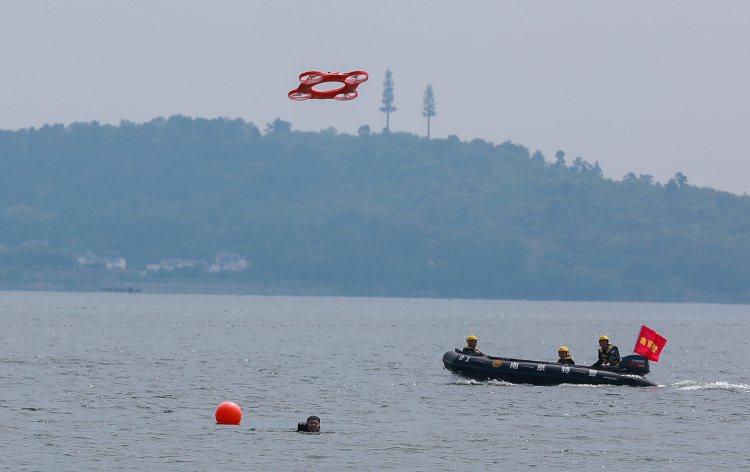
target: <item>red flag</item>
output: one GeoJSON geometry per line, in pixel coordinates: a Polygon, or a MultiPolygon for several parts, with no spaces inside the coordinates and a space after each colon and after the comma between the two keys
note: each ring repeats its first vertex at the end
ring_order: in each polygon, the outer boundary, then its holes
{"type": "Polygon", "coordinates": [[[668,340],[651,329],[644,325],[642,325],[636,344],[634,348],[634,353],[645,357],[654,362],[658,362],[659,357],[668,340]]]}

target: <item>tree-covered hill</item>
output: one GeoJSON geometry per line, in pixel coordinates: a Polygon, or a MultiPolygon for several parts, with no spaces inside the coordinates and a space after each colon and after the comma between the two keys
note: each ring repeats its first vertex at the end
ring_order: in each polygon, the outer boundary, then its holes
{"type": "MultiPolygon", "coordinates": [[[[241,120],[209,120],[175,117],[143,123],[58,125],[17,131],[0,131],[0,283],[31,281],[61,270],[73,279],[85,272],[75,260],[85,253],[114,254],[127,259],[129,281],[144,281],[146,265],[168,258],[213,260],[217,253],[230,252],[245,256],[249,268],[232,274],[232,280],[281,286],[295,284],[351,294],[406,295],[551,299],[605,299],[750,301],[750,198],[688,185],[681,173],[665,185],[632,173],[620,182],[603,178],[599,168],[579,159],[569,164],[545,162],[541,155],[513,143],[462,142],[455,138],[430,140],[402,133],[370,134],[364,127],[357,137],[332,131],[294,132],[289,124],[278,119],[263,131],[241,120]]],[[[221,275],[185,270],[184,278],[221,281],[221,275]]]]}

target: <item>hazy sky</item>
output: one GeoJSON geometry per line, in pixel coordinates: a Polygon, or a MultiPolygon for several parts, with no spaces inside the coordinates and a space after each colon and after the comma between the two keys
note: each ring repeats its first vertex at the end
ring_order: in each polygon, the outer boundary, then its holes
{"type": "Polygon", "coordinates": [[[550,159],[556,149],[602,164],[606,175],[619,178],[630,170],[665,180],[681,169],[692,183],[750,194],[750,91],[750,1],[657,2],[547,1],[295,1],[0,1],[0,129],[15,129],[53,122],[143,120],[175,114],[206,117],[242,117],[262,127],[277,116],[292,122],[296,129],[319,129],[331,126],[348,133],[365,123],[378,130],[384,126],[384,117],[379,111],[384,70],[393,68],[397,111],[391,118],[392,129],[424,134],[426,125],[420,113],[423,90],[429,81],[434,87],[439,111],[431,126],[435,136],[458,135],[464,139],[511,140],[541,151],[550,159]],[[369,70],[372,79],[359,87],[360,97],[352,102],[316,101],[290,102],[285,94],[297,85],[297,74],[307,70],[369,70]]]}

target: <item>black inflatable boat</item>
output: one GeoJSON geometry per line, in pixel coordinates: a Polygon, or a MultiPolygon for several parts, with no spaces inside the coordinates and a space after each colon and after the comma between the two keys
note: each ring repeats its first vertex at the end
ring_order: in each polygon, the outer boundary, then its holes
{"type": "Polygon", "coordinates": [[[548,362],[496,357],[480,357],[463,354],[458,350],[445,352],[443,362],[446,369],[461,376],[481,381],[493,379],[516,383],[523,383],[539,385],[580,384],[601,385],[658,386],[644,377],[649,371],[648,359],[635,355],[622,357],[620,369],[596,369],[580,365],[562,365],[548,362]]]}

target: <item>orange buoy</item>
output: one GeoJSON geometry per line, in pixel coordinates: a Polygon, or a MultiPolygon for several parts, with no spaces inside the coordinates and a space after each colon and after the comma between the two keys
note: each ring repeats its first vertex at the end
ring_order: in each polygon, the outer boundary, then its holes
{"type": "Polygon", "coordinates": [[[227,401],[219,404],[215,412],[216,424],[233,425],[240,425],[242,418],[242,410],[236,403],[227,401]]]}

